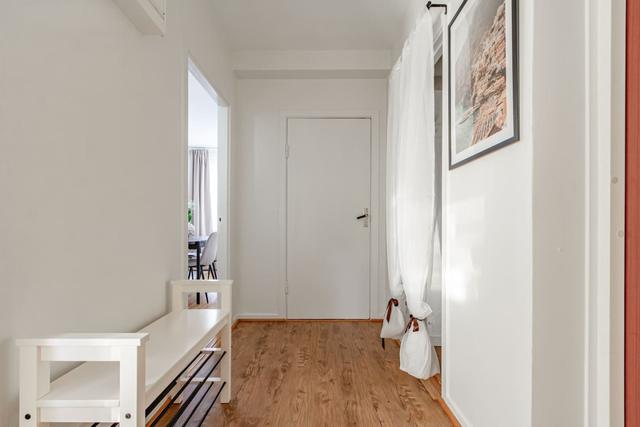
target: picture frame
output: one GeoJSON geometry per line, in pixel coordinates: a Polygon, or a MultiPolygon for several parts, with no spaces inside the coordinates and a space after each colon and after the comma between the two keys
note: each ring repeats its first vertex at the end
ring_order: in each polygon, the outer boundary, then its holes
{"type": "Polygon", "coordinates": [[[518,0],[464,0],[448,27],[448,108],[449,170],[456,168],[519,140],[519,81],[518,58],[518,0]]]}

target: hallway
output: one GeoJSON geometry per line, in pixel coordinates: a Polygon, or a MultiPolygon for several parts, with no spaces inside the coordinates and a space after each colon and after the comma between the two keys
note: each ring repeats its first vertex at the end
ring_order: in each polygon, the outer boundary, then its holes
{"type": "Polygon", "coordinates": [[[555,3],[520,0],[59,0],[0,0],[0,217],[0,427],[80,426],[84,427],[255,426],[640,427],[640,0],[567,0],[555,3]],[[214,269],[211,279],[196,273],[214,269]]]}
{"type": "Polygon", "coordinates": [[[416,426],[435,427],[451,425],[446,415],[437,402],[432,400],[420,381],[399,371],[397,346],[389,342],[386,351],[380,347],[379,324],[375,322],[351,322],[347,321],[321,322],[296,321],[292,322],[240,322],[234,331],[233,377],[232,400],[230,405],[216,405],[204,424],[208,426],[232,425],[318,426],[322,425],[341,426],[416,426]]]}

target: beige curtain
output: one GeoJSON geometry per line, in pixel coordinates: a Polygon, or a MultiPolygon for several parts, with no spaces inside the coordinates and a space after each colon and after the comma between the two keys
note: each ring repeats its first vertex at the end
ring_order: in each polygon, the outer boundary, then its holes
{"type": "Polygon", "coordinates": [[[189,199],[193,205],[193,224],[195,228],[195,234],[198,236],[209,236],[213,231],[213,217],[212,210],[210,170],[209,150],[205,149],[191,149],[189,152],[189,187],[188,191],[189,195],[189,199]]]}

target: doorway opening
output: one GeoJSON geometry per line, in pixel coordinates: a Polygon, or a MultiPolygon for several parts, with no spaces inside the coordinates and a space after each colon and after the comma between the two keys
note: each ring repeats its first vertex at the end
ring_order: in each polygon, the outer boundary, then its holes
{"type": "MultiPolygon", "coordinates": [[[[226,277],[228,273],[228,117],[228,104],[219,94],[195,64],[193,60],[189,58],[187,77],[187,177],[187,198],[186,202],[188,239],[187,265],[186,274],[189,279],[221,279],[226,277]]],[[[197,295],[197,304],[201,296],[197,295]]]]}

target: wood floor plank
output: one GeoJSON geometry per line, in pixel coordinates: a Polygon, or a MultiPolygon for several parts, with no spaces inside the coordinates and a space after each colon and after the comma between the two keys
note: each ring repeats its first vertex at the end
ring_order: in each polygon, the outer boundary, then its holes
{"type": "Polygon", "coordinates": [[[400,371],[397,348],[388,345],[386,351],[380,347],[378,323],[343,321],[339,322],[241,322],[233,332],[232,401],[227,405],[216,404],[203,425],[208,426],[412,426],[447,427],[451,425],[445,413],[438,404],[430,398],[423,385],[417,380],[400,371]]]}

